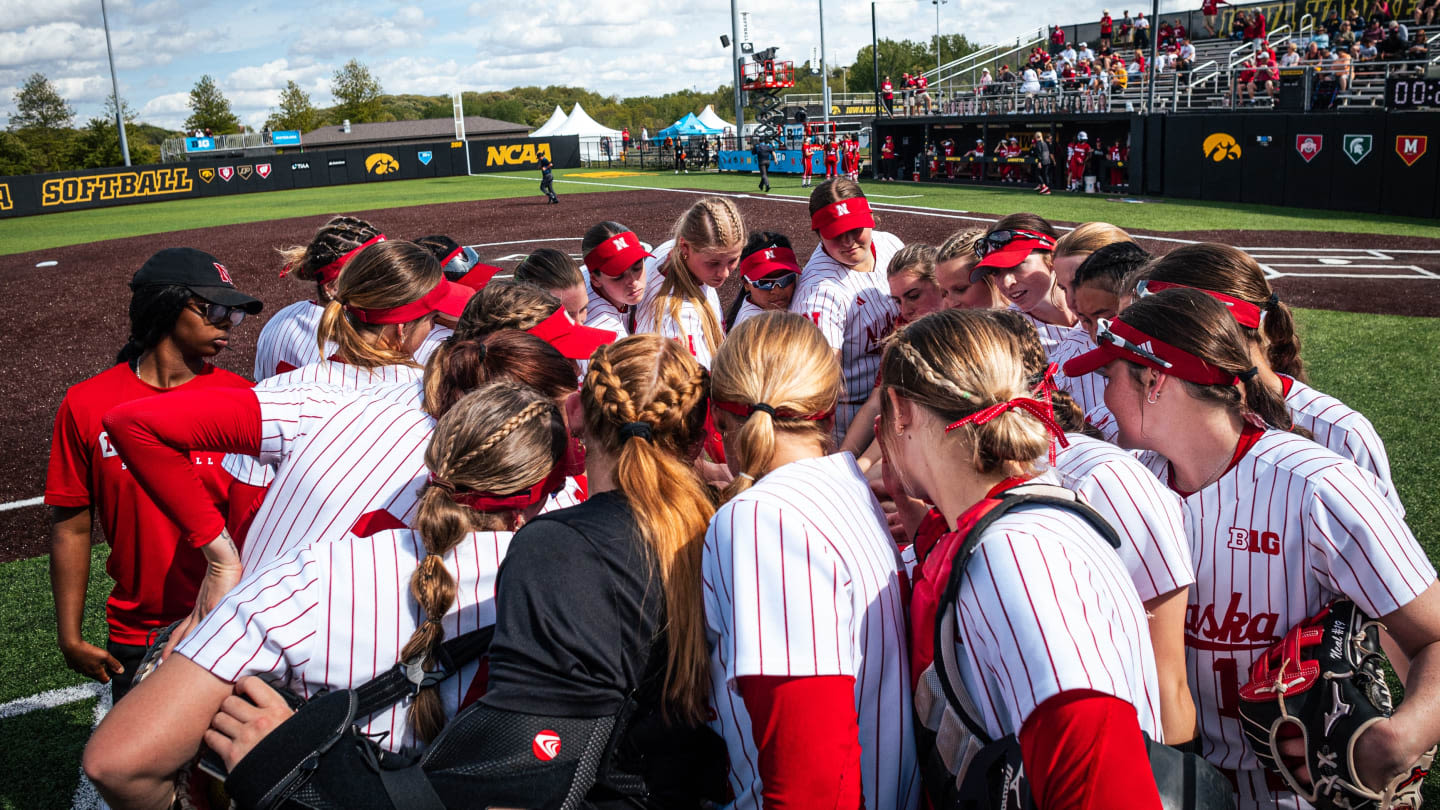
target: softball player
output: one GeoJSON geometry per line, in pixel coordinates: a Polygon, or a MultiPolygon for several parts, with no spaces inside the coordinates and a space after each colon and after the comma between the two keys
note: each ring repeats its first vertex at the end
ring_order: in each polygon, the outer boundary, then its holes
{"type": "Polygon", "coordinates": [[[913,244],[900,250],[893,256],[886,269],[890,295],[898,310],[897,326],[917,320],[921,317],[942,307],[942,295],[936,279],[936,264],[937,250],[933,245],[913,244]]]}
{"type": "MultiPolygon", "coordinates": [[[[1119,556],[1082,516],[1053,505],[1029,505],[1009,512],[988,526],[969,560],[955,604],[958,644],[955,653],[964,692],[990,739],[1017,734],[1027,779],[1039,807],[1070,806],[1074,790],[1083,790],[1091,807],[1160,807],[1141,731],[1162,740],[1157,672],[1144,609],[1119,556]]],[[[934,502],[953,538],[961,538],[1004,492],[1038,474],[1034,460],[1044,456],[1058,430],[1045,403],[1032,399],[1017,341],[982,310],[945,310],[903,327],[887,346],[881,368],[883,406],[879,439],[904,495],[934,502]]],[[[920,595],[944,587],[950,556],[938,547],[919,550],[912,613],[912,674],[926,667],[937,617],[923,612],[937,603],[920,595]]],[[[925,716],[920,690],[933,698],[932,672],[917,687],[916,706],[925,716]]]]}
{"type": "Polygon", "coordinates": [[[722,313],[717,290],[737,267],[745,244],[745,228],[738,208],[727,198],[705,198],[696,203],[677,221],[673,238],[654,249],[653,258],[646,261],[646,290],[639,305],[637,332],[654,332],[680,341],[702,366],[708,367],[723,338],[722,313]]]}
{"type": "Polygon", "coordinates": [[[907,809],[919,807],[920,789],[912,732],[910,681],[905,652],[904,587],[884,516],[854,458],[846,453],[829,455],[829,424],[841,390],[838,362],[822,334],[802,316],[776,312],[750,318],[729,337],[716,358],[710,387],[731,468],[737,476],[706,532],[702,568],[715,716],[729,753],[736,810],[791,805],[858,807],[907,809]]]}
{"type": "MultiPolygon", "coordinates": [[[[476,291],[483,288],[502,268],[481,263],[473,249],[461,246],[452,239],[445,236],[426,236],[416,242],[430,251],[440,263],[446,279],[454,284],[451,288],[457,305],[463,308],[464,301],[476,291]]],[[[423,366],[438,347],[453,334],[458,318],[447,313],[443,309],[436,313],[434,326],[413,354],[416,363],[423,366]]]]}
{"type": "Polygon", "coordinates": [[[821,241],[805,265],[790,310],[811,319],[819,327],[840,359],[845,388],[835,420],[838,441],[874,388],[883,341],[893,329],[898,312],[883,271],[904,244],[892,234],[876,230],[869,203],[859,185],[844,178],[825,181],[811,192],[809,204],[812,227],[821,241]]]}
{"type": "Polygon", "coordinates": [[[1278,299],[1259,265],[1241,250],[1225,245],[1211,243],[1184,246],[1158,259],[1147,269],[1146,291],[1158,291],[1176,285],[1192,287],[1216,295],[1239,324],[1262,383],[1273,393],[1283,399],[1294,425],[1309,431],[1317,442],[1374,475],[1386,500],[1403,516],[1405,512],[1394,489],[1387,452],[1381,439],[1368,419],[1345,404],[1308,386],[1301,354],[1301,346],[1290,309],[1278,299]]]}
{"type": "Polygon", "coordinates": [[[1098,331],[1098,349],[1067,362],[1067,374],[1101,371],[1108,377],[1105,399],[1119,426],[1120,445],[1148,452],[1142,460],[1184,500],[1186,529],[1198,574],[1185,621],[1190,682],[1196,693],[1202,756],[1236,778],[1242,808],[1306,807],[1277,775],[1266,776],[1243,737],[1236,691],[1248,678],[1253,660],[1292,627],[1338,596],[1349,597],[1370,616],[1385,622],[1399,647],[1413,662],[1407,681],[1407,700],[1392,717],[1366,733],[1357,759],[1363,784],[1382,785],[1440,739],[1434,690],[1433,655],[1440,650],[1440,590],[1435,587],[1435,570],[1398,514],[1375,492],[1368,475],[1351,462],[1292,432],[1287,406],[1261,381],[1246,339],[1225,305],[1197,290],[1170,289],[1139,300],[1098,331]]]}
{"type": "Polygon", "coordinates": [[[321,360],[329,356],[332,350],[328,346],[323,350],[315,343],[319,324],[340,275],[346,264],[365,247],[385,241],[385,236],[374,226],[359,218],[340,216],[331,219],[320,228],[307,246],[293,246],[279,251],[285,265],[280,276],[293,275],[300,280],[315,282],[314,298],[294,303],[276,312],[266,323],[257,340],[254,376],[256,381],[321,360]]]}
{"type": "Polygon", "coordinates": [[[800,268],[789,239],[782,234],[765,231],[751,233],[742,252],[739,270],[742,280],[741,289],[725,313],[725,327],[727,332],[746,320],[765,311],[788,311],[800,272],[800,268]]]}
{"type": "MultiPolygon", "coordinates": [[[[131,279],[130,336],[113,367],[68,389],[55,417],[44,502],[51,508],[51,578],[60,650],[69,669],[102,682],[112,681],[115,700],[126,694],[151,633],[189,614],[207,570],[207,557],[220,561],[221,547],[203,549],[179,542],[182,529],[139,486],[130,469],[119,458],[101,419],[112,407],[168,391],[205,391],[223,388],[248,389],[250,382],[208,362],[228,345],[231,328],[261,310],[261,302],[236,290],[225,267],[209,254],[191,248],[171,248],[152,255],[131,279]],[[96,520],[110,551],[105,567],[114,583],[106,602],[107,643],[104,650],[85,641],[81,633],[92,550],[92,525],[96,520]]],[[[195,498],[218,510],[224,509],[231,477],[220,469],[218,453],[196,453],[195,498]]]]}
{"type": "MultiPolygon", "coordinates": [[[[515,530],[536,515],[548,492],[558,483],[557,466],[564,453],[566,433],[559,412],[547,397],[523,386],[504,382],[484,386],[464,398],[441,419],[424,453],[428,476],[413,529],[393,518],[381,530],[342,534],[346,542],[296,548],[258,571],[224,600],[129,700],[116,706],[93,735],[83,762],[107,799],[117,806],[167,806],[175,772],[192,757],[203,737],[224,744],[224,736],[206,730],[240,680],[251,675],[269,674],[303,697],[363,684],[405,660],[435,669],[435,654],[442,640],[495,624],[496,577],[515,530]]],[[[432,738],[457,710],[480,667],[474,660],[450,678],[369,717],[356,719],[364,733],[382,735],[384,748],[400,752],[432,738]]],[[[219,718],[217,730],[232,728],[219,718]]]]}
{"type": "Polygon", "coordinates": [[[614,332],[620,339],[635,331],[637,309],[646,288],[646,259],[653,257],[648,248],[627,226],[606,220],[591,227],[582,240],[588,292],[587,315],[585,325],[614,332]]]}
{"type": "Polygon", "coordinates": [[[971,272],[970,279],[973,285],[987,275],[993,275],[995,286],[1009,305],[1021,311],[1034,325],[1052,361],[1057,361],[1056,351],[1061,342],[1077,330],[1077,320],[1056,280],[1052,264],[1058,234],[1047,221],[1037,215],[1021,213],[1006,216],[993,225],[976,245],[976,253],[981,259],[971,272]]]}
{"type": "Polygon", "coordinates": [[[1077,311],[1073,288],[1076,270],[1086,258],[1102,247],[1120,242],[1133,243],[1133,238],[1123,230],[1111,224],[1102,222],[1086,222],[1057,238],[1052,255],[1052,266],[1056,284],[1064,294],[1067,307],[1073,312],[1077,311]]]}
{"type": "Polygon", "coordinates": [[[962,309],[981,308],[1001,308],[1008,304],[995,287],[993,278],[987,274],[978,282],[971,282],[970,275],[979,259],[974,248],[985,232],[977,228],[952,233],[937,249],[936,260],[936,282],[940,289],[941,307],[962,309]]]}
{"type": "Polygon", "coordinates": [[[589,293],[587,284],[577,264],[566,252],[548,248],[542,248],[533,252],[516,267],[513,276],[516,281],[532,284],[548,291],[560,300],[571,320],[578,324],[586,324],[589,293]]]}

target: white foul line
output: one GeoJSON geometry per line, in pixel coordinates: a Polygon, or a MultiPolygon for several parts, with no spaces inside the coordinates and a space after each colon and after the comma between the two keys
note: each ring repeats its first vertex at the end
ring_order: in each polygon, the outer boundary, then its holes
{"type": "Polygon", "coordinates": [[[0,704],[0,720],[23,715],[34,711],[51,709],[79,701],[98,697],[102,693],[109,695],[109,688],[104,684],[91,682],[83,684],[48,691],[0,704]]]}
{"type": "Polygon", "coordinates": [[[0,512],[23,508],[33,506],[41,505],[45,502],[43,496],[0,504],[0,512]]]}

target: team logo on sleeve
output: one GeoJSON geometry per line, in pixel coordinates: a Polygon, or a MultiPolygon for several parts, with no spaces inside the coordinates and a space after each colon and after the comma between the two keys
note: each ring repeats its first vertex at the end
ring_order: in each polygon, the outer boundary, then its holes
{"type": "Polygon", "coordinates": [[[1395,151],[1407,166],[1412,166],[1426,153],[1428,144],[1428,136],[1420,135],[1396,135],[1395,151]]]}
{"type": "Polygon", "coordinates": [[[1370,154],[1373,144],[1373,136],[1369,134],[1345,134],[1342,140],[1342,150],[1354,165],[1358,165],[1370,154]]]}
{"type": "Polygon", "coordinates": [[[551,730],[542,730],[532,740],[532,752],[537,759],[547,762],[553,760],[559,753],[561,746],[561,740],[557,733],[551,730]]]}
{"type": "Polygon", "coordinates": [[[1323,136],[1315,134],[1300,134],[1296,136],[1296,148],[1302,158],[1308,163],[1312,161],[1320,152],[1323,145],[1323,136]]]}

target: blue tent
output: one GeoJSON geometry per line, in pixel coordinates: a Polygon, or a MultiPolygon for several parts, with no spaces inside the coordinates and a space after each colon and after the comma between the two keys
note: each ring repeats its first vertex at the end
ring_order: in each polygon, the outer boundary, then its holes
{"type": "Polygon", "coordinates": [[[687,113],[684,117],[668,127],[654,134],[652,140],[657,139],[697,136],[717,135],[722,133],[722,129],[707,127],[694,113],[687,113]]]}

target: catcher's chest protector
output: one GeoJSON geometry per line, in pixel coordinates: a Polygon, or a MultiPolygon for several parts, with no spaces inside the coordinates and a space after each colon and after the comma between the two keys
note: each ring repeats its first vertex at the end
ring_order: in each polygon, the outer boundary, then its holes
{"type": "MultiPolygon", "coordinates": [[[[984,501],[955,531],[939,539],[921,562],[912,597],[912,671],[919,672],[914,694],[917,745],[925,787],[935,810],[1037,810],[1024,772],[1019,741],[1014,734],[992,740],[980,719],[982,715],[965,689],[960,668],[961,649],[956,624],[956,604],[966,565],[988,527],[1011,510],[1035,504],[1063,509],[1081,516],[1115,549],[1121,541],[1104,519],[1069,490],[1048,484],[1026,484],[1007,490],[1001,497],[984,501]],[[916,655],[932,654],[933,660],[916,660],[916,655]],[[924,641],[932,639],[934,649],[926,651],[924,641]]],[[[1197,756],[1146,739],[1150,760],[1165,810],[1226,810],[1235,806],[1234,790],[1220,773],[1197,756]]]]}

